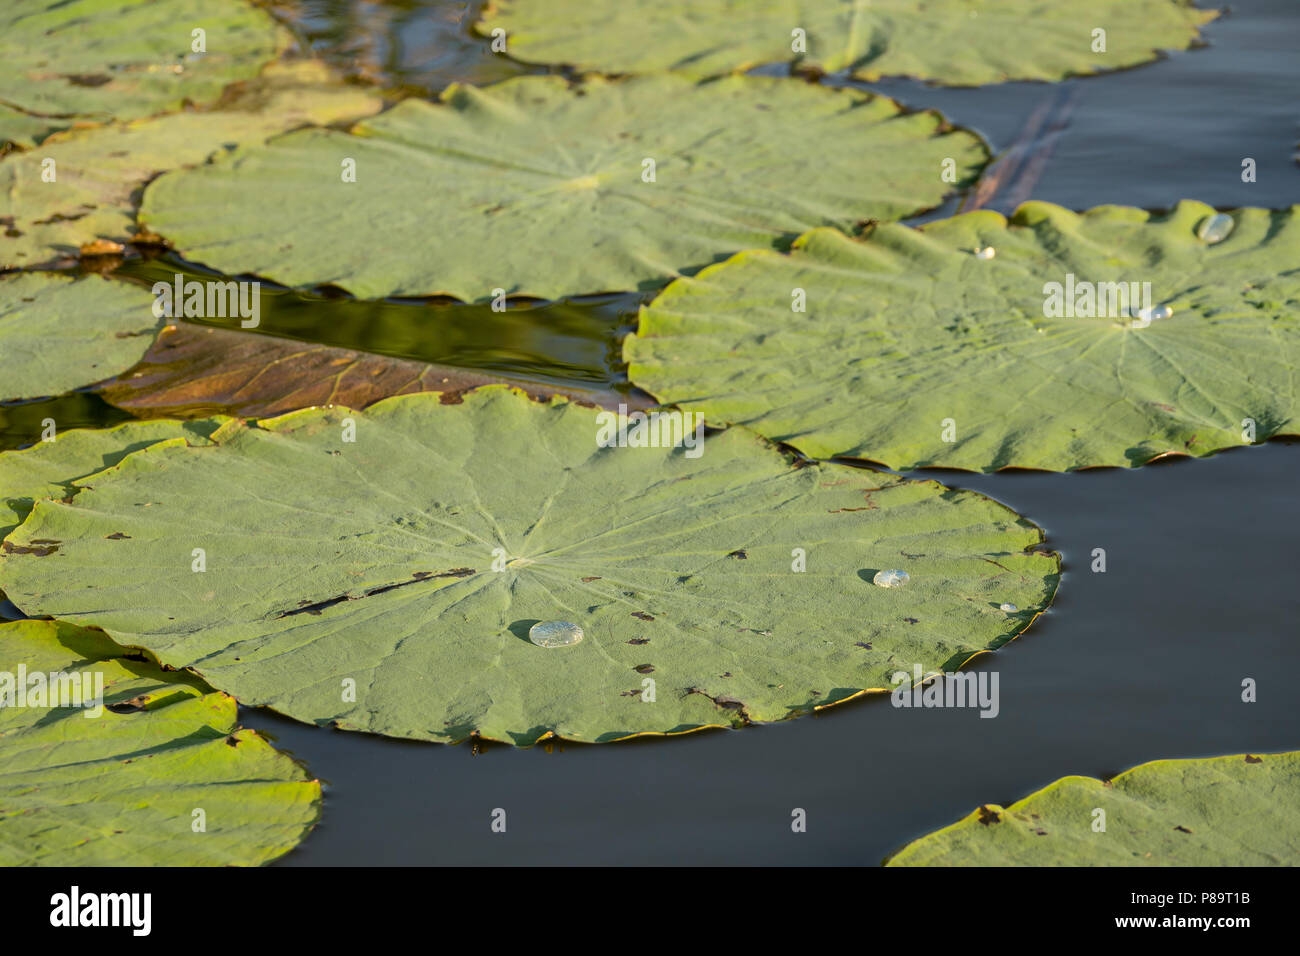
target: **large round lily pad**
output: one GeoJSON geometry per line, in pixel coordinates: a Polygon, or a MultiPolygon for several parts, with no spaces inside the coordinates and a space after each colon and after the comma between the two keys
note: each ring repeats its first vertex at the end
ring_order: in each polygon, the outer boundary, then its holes
{"type": "Polygon", "coordinates": [[[0,275],[0,400],[55,395],[118,374],[133,365],[147,350],[161,323],[153,314],[154,298],[148,289],[91,275],[77,280],[46,273],[0,275]]]}
{"type": "Polygon", "coordinates": [[[436,104],[411,99],[355,128],[354,134],[310,129],[278,137],[261,149],[239,151],[206,167],[161,176],[145,192],[140,219],[188,257],[229,274],[256,273],[295,287],[330,283],[363,297],[444,294],[475,301],[492,299],[494,289],[546,298],[657,286],[676,273],[746,247],[775,245],[815,225],[849,227],[860,218],[899,219],[937,204],[948,191],[973,178],[988,156],[981,142],[969,132],[949,131],[935,113],[902,114],[894,102],[862,93],[759,77],[735,77],[700,85],[675,76],[587,80],[576,88],[558,76],[529,76],[481,89],[453,85],[436,104]],[[944,182],[944,160],[951,158],[952,182],[944,182]],[[356,182],[342,180],[352,159],[356,182]]]}
{"type": "Polygon", "coordinates": [[[1185,49],[1198,38],[1198,27],[1218,14],[1194,8],[1190,0],[989,0],[935,0],[923,3],[912,0],[501,0],[493,0],[475,29],[484,36],[503,28],[510,56],[529,62],[573,64],[585,69],[619,73],[671,69],[700,77],[792,60],[830,72],[846,70],[869,81],[884,75],[907,75],[953,85],[976,85],[1013,80],[1048,80],[1129,67],[1155,59],[1159,49],[1185,49]],[[1098,28],[1105,30],[1105,52],[1096,51],[1098,28]]]}
{"type": "Polygon", "coordinates": [[[202,419],[193,421],[156,420],[128,422],[110,429],[74,429],[64,432],[56,431],[53,441],[42,441],[25,450],[0,452],[0,540],[25,518],[35,500],[50,497],[65,497],[73,492],[72,483],[114,465],[128,454],[158,441],[180,437],[195,445],[207,444],[207,439],[222,423],[224,419],[202,419]]]}
{"type": "Polygon", "coordinates": [[[55,621],[20,621],[0,625],[0,784],[0,866],[257,865],[285,854],[304,838],[319,816],[321,784],[255,732],[238,728],[236,702],[185,673],[168,673],[113,644],[102,633],[55,621]],[[57,701],[50,697],[51,673],[59,675],[57,701]],[[47,695],[37,700],[35,674],[40,674],[47,695]],[[74,683],[84,696],[66,697],[74,683]],[[103,709],[96,707],[97,690],[102,690],[103,709]],[[20,699],[19,677],[26,678],[20,699]]]}
{"type": "Polygon", "coordinates": [[[1107,781],[1081,776],[1066,776],[1006,808],[985,804],[959,822],[908,844],[887,862],[894,866],[938,865],[943,866],[1295,866],[1300,860],[1300,752],[1256,755],[1245,754],[1205,759],[1160,760],[1140,765],[1107,781]]]}
{"type": "Polygon", "coordinates": [[[817,458],[849,455],[898,467],[939,466],[989,471],[1011,466],[1051,469],[1136,465],[1165,454],[1199,455],[1296,430],[1300,342],[1300,207],[1284,210],[1242,209],[1231,213],[1236,228],[1216,245],[1197,237],[1214,208],[1185,201],[1167,216],[1107,205],[1079,215],[1046,203],[1030,202],[1008,219],[986,210],[914,228],[882,224],[863,242],[826,229],[799,238],[791,255],[748,251],[693,278],[678,280],[642,311],[638,333],[623,345],[632,381],[662,400],[704,413],[711,420],[740,422],[817,458]],[[1172,315],[1144,326],[1103,283],[1132,283],[1150,282],[1152,307],[1172,307],[1172,315]],[[1092,283],[1096,317],[1046,317],[1056,284],[1073,282],[1075,306],[1084,305],[1083,283],[1092,283]],[[806,312],[793,311],[795,288],[806,295],[806,312]]]}
{"type": "Polygon", "coordinates": [[[97,120],[130,119],[179,108],[186,100],[199,104],[216,98],[228,83],[252,77],[288,43],[288,35],[268,13],[242,0],[6,0],[0,13],[0,102],[36,116],[50,116],[53,129],[66,125],[66,116],[97,120]],[[201,28],[204,52],[196,52],[195,30],[201,28]]]}
{"type": "Polygon", "coordinates": [[[124,241],[135,235],[135,208],[145,184],[160,172],[203,162],[215,151],[260,142],[274,134],[303,125],[353,120],[379,111],[382,99],[357,87],[330,82],[329,72],[317,61],[304,61],[273,65],[253,81],[233,87],[215,108],[205,112],[188,111],[159,117],[76,130],[48,139],[39,150],[12,154],[0,160],[0,240],[0,268],[31,267],[76,252],[82,244],[101,239],[124,241]],[[53,182],[45,174],[48,161],[53,161],[53,182]]]}
{"type": "Polygon", "coordinates": [[[1029,551],[1043,540],[1040,530],[984,496],[844,466],[795,462],[743,428],[708,435],[697,458],[684,447],[598,447],[598,410],[560,401],[541,405],[501,386],[468,392],[462,404],[442,404],[436,393],[394,397],[365,410],[315,409],[217,431],[212,448],[165,440],[133,453],[67,501],[39,501],[0,553],[0,586],[22,610],[101,626],[122,643],[146,647],[171,666],[189,666],[247,704],[268,705],[299,719],[395,736],[454,742],[471,734],[528,745],[549,734],[586,742],[786,718],[881,687],[899,670],[950,668],[1019,634],[1051,599],[1057,581],[1057,556],[1029,551]],[[529,642],[533,623],[574,622],[585,632],[581,644],[547,649],[529,642]],[[875,571],[898,568],[911,575],[904,588],[873,585],[875,571]]]}

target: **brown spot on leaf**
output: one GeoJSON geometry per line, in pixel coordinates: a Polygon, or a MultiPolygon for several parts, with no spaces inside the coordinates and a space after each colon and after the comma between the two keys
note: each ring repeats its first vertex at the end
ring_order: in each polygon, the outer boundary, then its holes
{"type": "Polygon", "coordinates": [[[86,211],[78,214],[72,215],[61,213],[55,213],[46,219],[34,221],[34,224],[40,225],[55,224],[53,223],[76,221],[88,214],[86,211]]]}
{"type": "Polygon", "coordinates": [[[979,822],[986,826],[1000,822],[1001,818],[1000,814],[987,805],[982,805],[978,808],[979,816],[979,822]]]}
{"type": "Polygon", "coordinates": [[[1245,757],[1245,762],[1249,764],[1257,764],[1262,762],[1262,759],[1248,753],[1245,757]]]}
{"type": "Polygon", "coordinates": [[[716,706],[720,708],[737,712],[745,722],[749,724],[749,718],[745,711],[745,703],[737,698],[726,695],[711,695],[701,688],[695,687],[689,687],[686,692],[687,696],[694,694],[698,694],[707,698],[716,706]]]}
{"type": "Polygon", "coordinates": [[[131,536],[121,532],[117,532],[105,536],[106,539],[111,540],[119,540],[130,539],[131,536]]]}
{"type": "Polygon", "coordinates": [[[746,551],[742,549],[739,549],[727,554],[727,556],[739,559],[747,559],[747,555],[746,551]]]}
{"type": "Polygon", "coordinates": [[[131,699],[107,705],[106,708],[112,712],[120,714],[132,713],[144,711],[147,698],[145,695],[139,695],[131,699]]]}
{"type": "Polygon", "coordinates": [[[1185,827],[1181,825],[1176,825],[1173,829],[1181,832],[1190,834],[1193,831],[1189,828],[1185,827]]]}
{"type": "Polygon", "coordinates": [[[638,638],[626,641],[627,644],[637,646],[648,644],[650,639],[638,638]]]}
{"type": "Polygon", "coordinates": [[[112,76],[105,74],[65,74],[63,77],[76,86],[93,88],[105,85],[112,81],[112,76]]]}
{"type": "Polygon", "coordinates": [[[599,576],[587,576],[580,579],[582,583],[589,583],[602,578],[599,576]]]}
{"type": "Polygon", "coordinates": [[[33,539],[30,546],[18,546],[7,540],[0,544],[0,548],[5,554],[47,556],[56,552],[61,542],[57,541],[41,539],[33,539]]]}
{"type": "Polygon", "coordinates": [[[645,612],[637,611],[639,612],[632,612],[631,616],[643,621],[652,621],[656,619],[653,616],[645,612]]]}
{"type": "Polygon", "coordinates": [[[643,674],[653,673],[655,670],[654,666],[648,663],[635,666],[633,669],[637,672],[643,674]]]}

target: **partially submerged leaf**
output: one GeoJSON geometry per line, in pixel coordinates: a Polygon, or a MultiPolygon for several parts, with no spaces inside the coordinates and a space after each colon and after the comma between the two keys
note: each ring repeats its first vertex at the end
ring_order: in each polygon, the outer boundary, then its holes
{"type": "Polygon", "coordinates": [[[202,419],[188,422],[162,420],[143,422],[130,422],[109,429],[74,429],[56,432],[53,441],[37,443],[28,449],[0,452],[0,540],[27,516],[34,501],[49,497],[61,498],[72,494],[72,483],[113,466],[128,454],[159,441],[181,439],[193,445],[207,444],[208,437],[224,422],[220,419],[202,419]]]}
{"type": "Polygon", "coordinates": [[[971,179],[988,156],[980,140],[965,131],[952,131],[933,113],[903,114],[894,102],[858,92],[758,77],[733,77],[700,86],[673,76],[586,80],[577,87],[554,75],[514,79],[482,89],[453,85],[436,104],[411,99],[346,133],[305,129],[200,168],[163,175],[146,190],[140,219],[188,258],[229,274],[258,273],[290,286],[332,284],[363,298],[448,294],[467,301],[488,301],[495,292],[543,297],[656,287],[672,275],[748,246],[776,244],[815,225],[850,226],[860,218],[898,219],[938,204],[948,190],[971,179]],[[943,182],[942,163],[952,158],[957,184],[943,182]]]}
{"type": "Polygon", "coordinates": [[[236,702],[185,673],[167,673],[115,645],[101,633],[56,621],[22,621],[0,624],[0,804],[0,866],[259,865],[285,854],[304,838],[319,816],[321,784],[255,732],[238,729],[236,702]],[[48,695],[37,701],[33,675],[39,675],[48,695]],[[18,675],[28,679],[20,705],[18,675]],[[74,685],[88,695],[64,698],[74,685]],[[49,706],[57,686],[60,706],[49,706]],[[95,707],[97,691],[102,691],[102,708],[95,707]]]}
{"type": "Polygon", "coordinates": [[[517,382],[501,375],[268,336],[183,324],[166,329],[140,364],[97,390],[109,403],[138,413],[192,415],[196,410],[249,417],[274,415],[315,405],[335,404],[359,409],[394,395],[433,391],[449,394],[505,380],[535,395],[564,394],[610,408],[622,403],[642,408],[649,406],[645,396],[625,396],[611,390],[517,382]]]}
{"type": "Polygon", "coordinates": [[[139,287],[94,276],[73,279],[48,273],[0,275],[0,399],[6,400],[58,394],[118,374],[136,362],[145,353],[161,323],[153,314],[154,296],[139,287]]]}
{"type": "Polygon", "coordinates": [[[887,861],[890,866],[1260,866],[1297,865],[1300,855],[1300,752],[1258,755],[1244,754],[1212,758],[1152,761],[1105,781],[1083,776],[1066,776],[1007,808],[986,804],[955,824],[912,842],[887,861]]]}
{"type": "Polygon", "coordinates": [[[79,248],[98,239],[126,240],[136,234],[135,213],[143,186],[159,172],[205,162],[213,153],[242,144],[261,142],[272,135],[307,124],[352,120],[377,112],[383,101],[359,88],[329,83],[329,73],[317,62],[308,61],[269,67],[263,76],[232,89],[211,112],[188,111],[155,118],[68,131],[43,142],[39,150],[10,154],[0,162],[0,268],[29,267],[78,253],[79,248]],[[54,181],[42,175],[52,168],[54,181]]]}
{"type": "Polygon", "coordinates": [[[51,116],[54,129],[66,124],[62,117],[80,117],[101,121],[136,118],[178,108],[185,102],[203,103],[216,99],[228,83],[249,78],[287,46],[288,35],[269,14],[242,0],[128,0],[124,3],[101,0],[5,0],[0,17],[0,102],[37,117],[51,116]],[[206,52],[194,50],[200,38],[206,52]],[[194,35],[195,28],[204,31],[201,38],[194,35]]]}
{"type": "Polygon", "coordinates": [[[102,626],[120,641],[146,647],[171,666],[190,666],[247,704],[268,705],[298,719],[395,736],[451,741],[478,735],[525,745],[552,734],[585,742],[780,719],[886,687],[899,669],[953,667],[1016,636],[1046,606],[1057,584],[1057,556],[1027,551],[1043,541],[1040,530],[984,496],[843,466],[794,462],[742,428],[707,436],[697,458],[681,447],[598,447],[598,412],[568,402],[537,403],[505,388],[487,388],[446,406],[435,393],[389,398],[366,411],[310,410],[215,433],[216,448],[164,442],[130,455],[67,502],[39,501],[0,554],[0,587],[22,610],[102,626]],[[529,642],[530,627],[541,621],[574,622],[585,636],[573,646],[546,649],[529,642]],[[878,568],[907,569],[909,586],[883,590],[870,582],[878,568]],[[1003,601],[1025,609],[1014,616],[997,609],[1003,601]]]}
{"type": "Polygon", "coordinates": [[[1185,49],[1198,39],[1198,27],[1218,14],[1196,9],[1190,0],[995,0],[973,4],[967,0],[872,0],[868,3],[827,0],[538,0],[492,0],[475,29],[483,36],[504,29],[510,56],[527,62],[573,64],[581,69],[617,73],[671,69],[695,76],[708,76],[770,63],[796,62],[826,72],[847,71],[860,79],[873,80],[886,75],[905,75],[952,85],[977,85],[1014,80],[1060,80],[1068,76],[1121,69],[1154,60],[1162,49],[1185,49]]]}
{"type": "Polygon", "coordinates": [[[814,457],[848,456],[878,461],[900,470],[931,465],[989,471],[1012,466],[1055,470],[1140,464],[1164,454],[1196,455],[1296,431],[1300,353],[1300,208],[1234,210],[1235,227],[1224,241],[1209,245],[1197,231],[1216,211],[1201,203],[1183,202],[1168,216],[1107,205],[1080,215],[1043,202],[1029,202],[1010,218],[985,210],[928,224],[921,229],[882,224],[861,242],[826,229],[799,238],[791,255],[748,251],[693,278],[678,280],[642,311],[638,332],[623,345],[631,380],[660,400],[704,413],[711,420],[741,423],[814,457]],[[1170,308],[1173,315],[1134,328],[1129,283],[1150,282],[1152,306],[1170,308]],[[1048,317],[1051,282],[1076,306],[1089,284],[1098,316],[1048,317]],[[794,311],[796,288],[806,297],[806,312],[794,311]]]}

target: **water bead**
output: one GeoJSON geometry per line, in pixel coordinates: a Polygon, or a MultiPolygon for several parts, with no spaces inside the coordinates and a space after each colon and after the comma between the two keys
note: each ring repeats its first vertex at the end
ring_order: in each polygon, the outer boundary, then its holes
{"type": "Polygon", "coordinates": [[[1229,214],[1217,213],[1202,221],[1197,231],[1198,238],[1209,244],[1214,244],[1222,241],[1227,238],[1235,226],[1235,222],[1229,214]]]}
{"type": "Polygon", "coordinates": [[[1159,305],[1154,307],[1139,309],[1130,308],[1131,321],[1127,325],[1131,328],[1146,328],[1154,321],[1169,319],[1173,314],[1173,309],[1166,305],[1159,305]]]}
{"type": "Polygon", "coordinates": [[[995,248],[991,246],[988,246],[977,249],[975,253],[976,257],[986,260],[994,258],[996,254],[995,248]]]}
{"type": "Polygon", "coordinates": [[[1018,612],[1019,608],[1015,604],[1009,603],[1002,603],[999,607],[1000,610],[1007,613],[1013,613],[1018,612]]]}
{"type": "Polygon", "coordinates": [[[549,621],[533,624],[529,630],[529,640],[536,645],[545,648],[553,648],[574,645],[581,641],[584,635],[581,627],[574,623],[559,621],[549,621]]]}
{"type": "Polygon", "coordinates": [[[873,583],[880,587],[889,588],[900,587],[906,584],[910,580],[910,576],[904,571],[897,569],[879,570],[873,577],[873,583]]]}

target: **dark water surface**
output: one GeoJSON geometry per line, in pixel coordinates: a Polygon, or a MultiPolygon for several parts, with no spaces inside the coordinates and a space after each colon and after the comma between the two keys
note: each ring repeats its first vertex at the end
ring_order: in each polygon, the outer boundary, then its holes
{"type": "MultiPolygon", "coordinates": [[[[246,723],[269,733],[327,782],[325,815],[319,830],[282,864],[597,863],[874,864],[906,842],[989,802],[1008,803],[1065,774],[1109,775],[1149,759],[1300,748],[1300,698],[1291,677],[1300,670],[1298,559],[1300,445],[1275,441],[1202,460],[1177,460],[1134,470],[1099,470],[1073,474],[926,472],[948,483],[990,494],[1041,525],[1066,566],[1055,606],[1018,641],[977,663],[1000,674],[1001,713],[982,720],[975,711],[895,709],[879,697],[786,723],[677,738],[523,751],[425,745],[310,728],[265,712],[247,712],[246,723]],[[507,810],[508,832],[495,835],[488,826],[495,807],[507,810]],[[791,833],[791,810],[807,810],[808,832],[791,833]],[[1258,702],[1240,701],[1244,678],[1259,682],[1258,702]],[[1093,549],[1106,549],[1107,572],[1091,572],[1093,549]]],[[[1067,126],[1047,138],[1052,151],[1030,196],[1081,209],[1107,201],[1163,208],[1190,197],[1218,205],[1284,206],[1300,200],[1300,173],[1293,162],[1300,82],[1300,5],[1287,0],[1235,2],[1231,14],[1205,29],[1210,45],[1139,69],[1064,83],[1067,126]],[[1257,160],[1257,183],[1240,182],[1243,157],[1257,160]]],[[[1036,83],[951,91],[908,81],[871,85],[913,107],[934,107],[985,135],[998,152],[1012,145],[1039,104],[1063,102],[1058,87],[1036,83]]],[[[397,60],[412,77],[440,75],[446,61],[420,60],[413,42],[397,60]]]]}
{"type": "MultiPolygon", "coordinates": [[[[245,724],[268,733],[327,783],[323,823],[282,865],[497,863],[875,863],[912,838],[956,820],[981,803],[1008,803],[1064,774],[1109,775],[1149,759],[1300,748],[1300,701],[1291,676],[1300,671],[1300,588],[1296,584],[1300,444],[1273,442],[1200,459],[1072,474],[928,472],[924,475],[995,497],[1042,526],[1066,563],[1056,605],[1015,642],[976,663],[1000,674],[1000,715],[982,720],[974,710],[898,710],[879,697],[777,725],[599,746],[570,744],[527,751],[413,743],[308,727],[264,711],[243,710],[245,724]],[[508,832],[496,835],[489,826],[494,808],[507,810],[508,832]],[[807,833],[790,832],[793,808],[808,811],[807,833]],[[1244,678],[1258,681],[1258,703],[1240,701],[1244,678]],[[1095,548],[1106,549],[1106,573],[1089,570],[1095,548]]],[[[1239,0],[1229,15],[1204,28],[1210,46],[1121,73],[1064,82],[952,90],[892,79],[868,87],[976,130],[1000,153],[1015,144],[1037,110],[1045,119],[1028,155],[1039,157],[995,195],[990,207],[1007,212],[1018,198],[1048,199],[1077,209],[1108,202],[1165,208],[1186,197],[1218,205],[1284,206],[1300,201],[1300,172],[1293,158],[1300,115],[1300,5],[1292,0],[1239,0]],[[1241,182],[1241,160],[1256,159],[1257,183],[1241,182]]],[[[636,295],[547,304],[495,313],[483,306],[343,300],[266,288],[259,332],[561,384],[615,386],[624,381],[616,344],[635,316],[636,295]]],[[[534,70],[493,55],[466,31],[478,2],[283,2],[306,45],[353,73],[402,91],[435,91],[451,81],[487,82],[534,70]]],[[[0,406],[0,448],[33,441],[47,415],[65,428],[126,418],[89,390],[56,399],[0,406]]],[[[130,262],[121,272],[133,282],[195,268],[165,257],[130,262]]]]}
{"type": "Polygon", "coordinates": [[[409,743],[308,727],[264,713],[246,713],[245,722],[269,733],[328,783],[324,820],[316,833],[283,864],[575,863],[874,864],[908,840],[959,818],[983,802],[1008,803],[1065,774],[1108,775],[1147,760],[1300,747],[1300,711],[1292,675],[1300,668],[1300,589],[1295,585],[1300,499],[1294,492],[1300,445],[1275,442],[1202,460],[1072,474],[1019,473],[979,476],[944,473],[941,479],[1000,498],[1043,526],[1066,563],[1056,605],[1020,638],[978,663],[1000,674],[1001,714],[984,720],[974,710],[897,710],[878,697],[785,723],[657,740],[520,751],[493,745],[475,757],[469,748],[409,743]],[[493,808],[507,810],[508,832],[494,835],[488,826],[493,808]],[[806,834],[791,833],[789,815],[796,806],[809,814],[806,834]],[[1258,681],[1258,703],[1240,701],[1241,680],[1258,681]],[[1092,550],[1106,550],[1107,572],[1090,571],[1092,550]]]}

